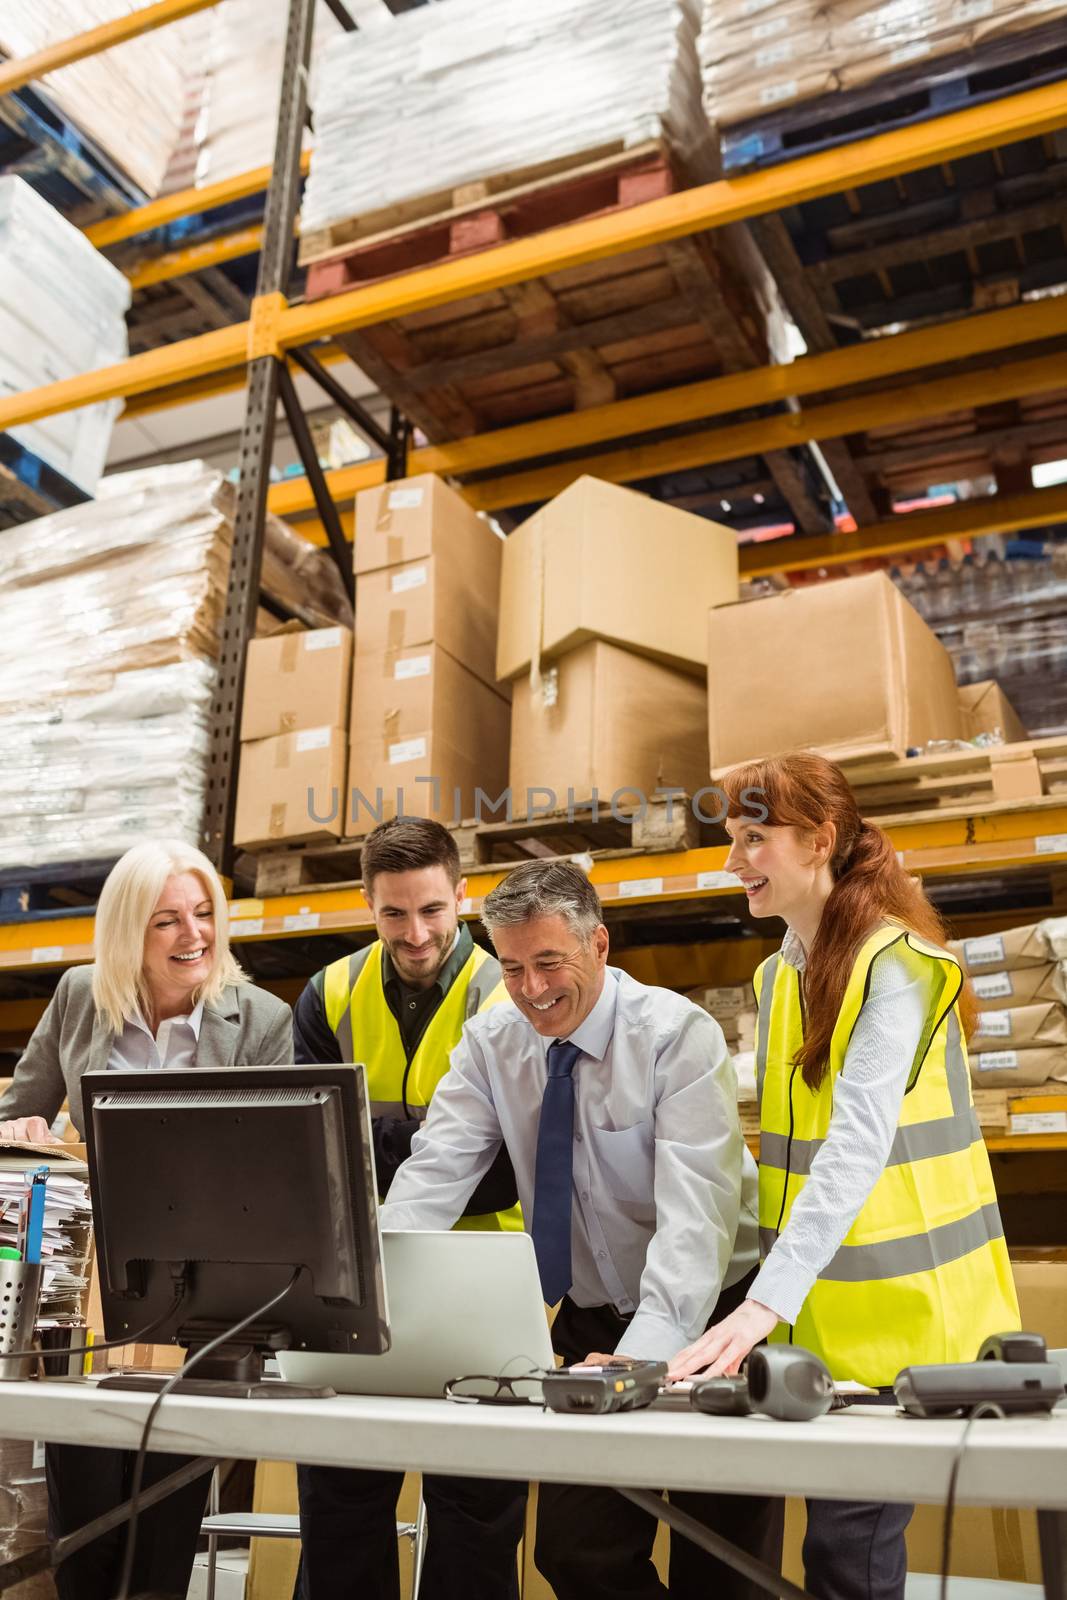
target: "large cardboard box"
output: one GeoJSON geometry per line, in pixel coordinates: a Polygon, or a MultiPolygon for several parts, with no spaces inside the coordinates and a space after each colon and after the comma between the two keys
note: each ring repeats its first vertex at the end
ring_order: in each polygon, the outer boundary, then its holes
{"type": "Polygon", "coordinates": [[[307,629],[297,622],[248,643],[240,737],[246,742],[319,726],[346,728],[347,721],[351,674],[352,634],[348,628],[307,629]]]}
{"type": "Polygon", "coordinates": [[[472,563],[448,554],[425,555],[413,561],[363,574],[357,578],[355,657],[376,659],[438,645],[485,684],[495,685],[495,659],[500,571],[499,541],[493,536],[497,549],[494,556],[472,563]]]}
{"type": "Polygon", "coordinates": [[[252,742],[242,746],[237,790],[234,842],[238,848],[254,849],[280,843],[312,842],[341,836],[344,815],[344,791],[346,760],[346,735],[341,729],[322,726],[252,742]]]}
{"type": "Polygon", "coordinates": [[[999,732],[1005,745],[1028,741],[1028,735],[1024,725],[1002,689],[993,679],[959,687],[959,698],[965,727],[964,738],[975,739],[982,735],[999,732]]]}
{"type": "Polygon", "coordinates": [[[515,815],[526,815],[531,807],[548,811],[553,795],[558,806],[589,800],[595,791],[607,808],[614,793],[629,806],[665,787],[693,793],[709,784],[704,687],[692,677],[596,639],[543,666],[544,690],[537,693],[527,678],[516,682],[513,695],[510,782],[515,815]]]}
{"type": "Polygon", "coordinates": [[[503,541],[486,519],[478,514],[461,495],[433,473],[396,481],[359,492],[355,500],[354,570],[357,576],[383,568],[396,566],[442,554],[461,568],[495,562],[498,575],[503,541]]]}
{"type": "Polygon", "coordinates": [[[398,814],[428,817],[447,823],[472,816],[478,787],[494,801],[508,783],[506,762],[510,708],[506,700],[437,645],[371,657],[357,653],[354,669],[347,804],[347,831],[358,836],[368,832],[377,822],[398,814]]]}
{"type": "Polygon", "coordinates": [[[794,590],[710,612],[708,664],[710,757],[713,770],[798,749],[817,750],[841,761],[900,756],[933,740],[956,739],[963,731],[952,661],[944,647],[885,574],[874,573],[794,590]]]}
{"type": "Polygon", "coordinates": [[[689,672],[702,674],[706,659],[706,609],[738,599],[738,562],[736,536],[733,530],[608,483],[584,475],[515,530],[505,542],[500,597],[500,622],[496,664],[498,678],[516,678],[544,656],[556,656],[596,637],[689,672]]]}

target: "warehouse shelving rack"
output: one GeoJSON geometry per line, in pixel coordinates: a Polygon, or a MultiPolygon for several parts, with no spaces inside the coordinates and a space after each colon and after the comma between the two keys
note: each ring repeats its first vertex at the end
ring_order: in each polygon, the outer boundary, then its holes
{"type": "MultiPolygon", "coordinates": [[[[291,0],[274,167],[151,203],[87,229],[97,245],[116,243],[219,205],[265,191],[257,289],[247,320],[38,390],[0,399],[0,430],[110,397],[162,405],[247,384],[230,586],[221,638],[219,688],[213,712],[205,849],[228,870],[245,645],[254,627],[265,511],[293,518],[307,538],[329,545],[350,582],[351,517],[343,509],[359,490],[390,477],[426,471],[466,476],[465,493],[487,511],[552,495],[579,472],[592,470],[622,482],[735,454],[768,441],[786,447],[867,427],[1062,386],[1063,356],[1010,354],[1067,335],[1067,296],[988,312],[866,344],[804,357],[788,367],[766,367],[450,443],[409,450],[399,417],[388,434],[338,387],[328,371],[334,338],[362,326],[650,244],[776,213],[785,206],[1067,127],[1067,95],[1059,82],[744,175],[715,182],[369,285],[314,304],[290,304],[286,297],[304,157],[301,149],[315,0],[291,0]],[[307,478],[269,486],[270,445],[279,401],[300,446],[302,417],[289,374],[300,367],[367,432],[385,458],[323,475],[304,444],[307,478]],[[648,442],[673,424],[693,425],[747,408],[812,395],[816,403],[780,416],[648,442]],[[835,391],[901,374],[915,375],[905,387],[834,400],[835,391]],[[959,375],[923,377],[950,362],[968,362],[959,375]],[[569,461],[540,464],[565,450],[569,461]]],[[[1067,518],[1067,484],[876,521],[844,535],[802,535],[741,550],[742,575],[754,577],[925,548],[953,537],[1047,525],[1067,518]]],[[[1067,799],[1064,804],[908,824],[892,830],[906,865],[925,874],[969,878],[1067,868],[1067,799]]],[[[712,848],[657,857],[630,854],[595,862],[592,876],[608,904],[685,909],[727,898],[730,891],[707,887],[702,875],[722,872],[724,851],[712,848]]],[[[234,936],[248,944],[329,936],[365,938],[370,918],[358,886],[341,885],[233,904],[234,936]]],[[[0,923],[0,974],[51,971],[91,957],[92,918],[75,912],[68,917],[0,923]]],[[[27,61],[0,65],[0,94],[142,30],[205,10],[214,0],[160,0],[140,13],[27,61]]],[[[470,877],[469,916],[500,874],[488,869],[470,877]]],[[[10,1002],[0,1005],[0,1030],[19,1025],[10,1002]]],[[[325,1],[346,22],[340,0],[325,1]]]]}

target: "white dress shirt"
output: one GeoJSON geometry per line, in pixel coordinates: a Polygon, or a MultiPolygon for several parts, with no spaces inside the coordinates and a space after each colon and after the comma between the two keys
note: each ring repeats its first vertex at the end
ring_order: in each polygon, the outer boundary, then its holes
{"type": "Polygon", "coordinates": [[[163,1019],[155,1036],[139,1011],[126,1021],[122,1034],[116,1036],[107,1062],[108,1070],[157,1070],[169,1068],[192,1069],[196,1064],[196,1056],[205,1004],[201,999],[190,1013],[163,1019]]]}
{"type": "MultiPolygon", "coordinates": [[[[583,1051],[575,1066],[571,1300],[582,1306],[610,1304],[633,1319],[618,1347],[621,1353],[659,1359],[669,1357],[703,1331],[722,1287],[735,1283],[757,1264],[757,1170],[740,1132],[734,1068],[718,1024],[691,1002],[667,990],[646,986],[609,966],[597,1004],[569,1038],[583,1051]]],[[[413,1137],[411,1157],[398,1170],[380,1217],[384,1230],[450,1229],[504,1142],[510,1155],[525,1216],[532,1217],[538,1124],[547,1074],[547,1041],[508,1000],[469,1020],[451,1056],[451,1069],[435,1090],[424,1128],[413,1137]]]]}
{"type": "MultiPolygon", "coordinates": [[[[819,1274],[837,1252],[884,1169],[897,1128],[904,1095],[931,999],[930,981],[915,977],[890,948],[874,962],[867,994],[833,1089],[833,1107],[826,1138],[812,1160],[809,1176],[749,1292],[749,1297],[773,1310],[784,1321],[793,1325],[819,1274]]],[[[802,973],[806,965],[804,946],[791,928],[782,943],[782,959],[802,973]]]]}

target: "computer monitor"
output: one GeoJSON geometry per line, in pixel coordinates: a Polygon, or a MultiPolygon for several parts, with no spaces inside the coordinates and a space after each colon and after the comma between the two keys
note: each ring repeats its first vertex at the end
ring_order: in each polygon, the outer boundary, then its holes
{"type": "Polygon", "coordinates": [[[197,1365],[196,1388],[202,1379],[256,1386],[264,1358],[279,1349],[378,1354],[390,1347],[368,1105],[363,1066],[347,1065],[85,1073],[81,1083],[105,1335],[117,1341],[155,1323],[147,1341],[201,1348],[281,1292],[297,1267],[305,1269],[270,1317],[197,1365]]]}

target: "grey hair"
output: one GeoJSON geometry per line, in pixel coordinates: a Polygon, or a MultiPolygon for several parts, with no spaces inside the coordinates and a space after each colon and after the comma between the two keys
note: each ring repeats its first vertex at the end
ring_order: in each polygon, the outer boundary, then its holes
{"type": "Polygon", "coordinates": [[[481,919],[492,938],[497,928],[520,925],[539,917],[561,916],[573,932],[583,940],[588,940],[603,921],[602,907],[598,895],[586,876],[577,866],[565,861],[531,861],[518,866],[484,898],[481,919]]]}

